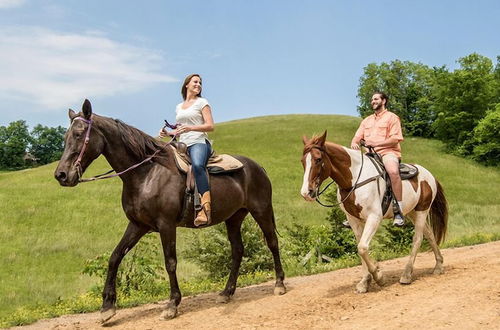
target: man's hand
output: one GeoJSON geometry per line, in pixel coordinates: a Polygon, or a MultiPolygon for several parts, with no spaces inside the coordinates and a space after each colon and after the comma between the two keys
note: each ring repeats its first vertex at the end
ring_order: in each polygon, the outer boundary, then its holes
{"type": "Polygon", "coordinates": [[[351,149],[358,150],[360,149],[360,147],[358,143],[355,143],[354,141],[352,142],[351,143],[351,149]]]}

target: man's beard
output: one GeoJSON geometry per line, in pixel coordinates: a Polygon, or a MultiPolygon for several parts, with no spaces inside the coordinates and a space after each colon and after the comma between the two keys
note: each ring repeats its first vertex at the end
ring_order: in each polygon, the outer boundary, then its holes
{"type": "Polygon", "coordinates": [[[376,110],[380,110],[382,108],[382,104],[380,102],[379,104],[374,107],[375,106],[372,106],[373,110],[378,111],[376,110]]]}

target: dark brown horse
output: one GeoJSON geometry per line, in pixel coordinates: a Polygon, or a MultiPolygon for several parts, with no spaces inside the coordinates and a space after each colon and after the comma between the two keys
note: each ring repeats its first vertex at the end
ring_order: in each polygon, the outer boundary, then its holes
{"type": "MultiPolygon", "coordinates": [[[[166,143],[156,140],[139,130],[127,125],[120,121],[92,114],[91,103],[86,99],[80,113],[69,110],[71,125],[65,136],[65,149],[55,173],[56,178],[62,186],[77,186],[84,171],[101,153],[117,173],[122,172],[156,153],[152,160],[120,175],[123,184],[122,205],[129,222],[126,231],[110,257],[107,277],[103,293],[103,301],[101,316],[103,323],[115,315],[116,289],[116,277],[119,264],[123,258],[145,234],[151,231],[159,232],[163,248],[165,263],[170,283],[170,300],[160,318],[167,319],[175,317],[181,297],[176,274],[176,228],[180,226],[194,228],[192,221],[179,221],[182,215],[186,176],[179,171],[175,162],[173,152],[166,143]]],[[[218,302],[227,302],[234,293],[243,252],[243,246],[240,229],[243,221],[249,211],[263,232],[266,242],[273,255],[276,274],[275,294],[284,294],[286,290],[283,283],[284,273],[281,264],[272,204],[272,189],[270,181],[263,168],[251,159],[241,156],[235,156],[245,165],[242,170],[225,175],[211,176],[212,208],[212,225],[225,221],[232,252],[232,262],[230,274],[225,288],[219,295],[218,302]]]]}

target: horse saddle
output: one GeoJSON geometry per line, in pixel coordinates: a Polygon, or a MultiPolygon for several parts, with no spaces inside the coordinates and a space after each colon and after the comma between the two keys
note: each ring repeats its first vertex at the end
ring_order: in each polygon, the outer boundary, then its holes
{"type": "MultiPolygon", "coordinates": [[[[385,180],[386,184],[386,188],[381,204],[382,210],[382,214],[386,214],[387,211],[392,201],[393,211],[395,213],[402,213],[393,194],[391,183],[389,176],[385,168],[380,155],[376,153],[370,152],[366,154],[375,166],[381,177],[385,180]]],[[[399,171],[401,180],[407,180],[412,178],[418,175],[418,169],[415,165],[411,164],[401,163],[400,161],[399,167],[399,171]]]]}
{"type": "MultiPolygon", "coordinates": [[[[411,164],[403,163],[399,162],[399,170],[400,176],[402,180],[407,180],[412,178],[418,175],[418,169],[415,165],[411,164]]],[[[386,171],[383,163],[379,155],[378,154],[370,153],[366,153],[366,154],[375,165],[381,176],[385,178],[386,171]]]]}
{"type": "MultiPolygon", "coordinates": [[[[209,174],[223,174],[233,172],[242,169],[244,165],[239,160],[232,156],[227,154],[217,154],[213,151],[208,161],[207,166],[207,170],[209,174]]],[[[189,156],[187,153],[187,146],[183,143],[177,142],[170,145],[174,151],[176,164],[179,169],[184,173],[189,173],[190,169],[191,161],[189,156]]]]}

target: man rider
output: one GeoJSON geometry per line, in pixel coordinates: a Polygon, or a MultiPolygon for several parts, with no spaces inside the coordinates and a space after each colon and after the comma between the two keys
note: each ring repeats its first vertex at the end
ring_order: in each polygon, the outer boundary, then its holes
{"type": "Polygon", "coordinates": [[[400,227],[404,225],[402,193],[402,184],[399,172],[399,164],[401,157],[401,150],[400,143],[403,139],[401,125],[399,117],[394,113],[387,110],[388,98],[386,94],[382,92],[377,92],[372,95],[371,104],[374,113],[367,117],[362,121],[351,142],[351,148],[355,150],[360,150],[359,142],[364,139],[367,145],[374,147],[375,151],[381,155],[386,170],[390,178],[392,189],[402,214],[395,214],[393,225],[400,227]]]}

